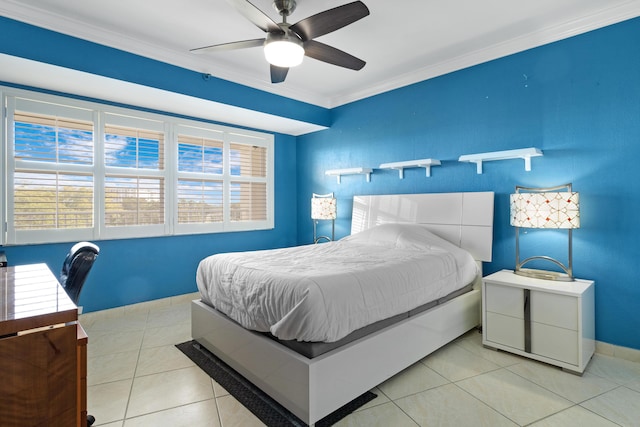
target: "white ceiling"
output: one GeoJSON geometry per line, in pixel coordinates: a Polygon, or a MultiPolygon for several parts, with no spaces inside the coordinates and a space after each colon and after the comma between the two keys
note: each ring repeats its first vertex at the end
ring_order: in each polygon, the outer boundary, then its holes
{"type": "MultiPolygon", "coordinates": [[[[155,59],[287,97],[330,108],[493,59],[635,17],[640,15],[640,0],[401,0],[363,0],[372,13],[364,19],[317,39],[364,60],[368,63],[361,71],[353,71],[306,58],[301,66],[291,69],[284,83],[271,85],[268,66],[260,48],[196,55],[188,49],[209,45],[263,37],[264,33],[223,0],[0,0],[0,13],[4,16],[155,59]]],[[[344,4],[351,0],[298,0],[299,5],[288,21],[295,22],[324,10],[344,4]]],[[[250,0],[277,23],[281,21],[269,0],[250,0]]]]}

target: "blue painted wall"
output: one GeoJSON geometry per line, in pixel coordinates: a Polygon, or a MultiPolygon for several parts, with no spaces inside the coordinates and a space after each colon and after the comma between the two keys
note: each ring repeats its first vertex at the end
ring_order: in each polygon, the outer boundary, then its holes
{"type": "MultiPolygon", "coordinates": [[[[636,177],[640,155],[640,18],[453,73],[337,108],[333,112],[332,129],[300,137],[298,143],[298,243],[309,243],[312,236],[309,200],[312,193],[336,192],[339,216],[336,226],[337,237],[349,234],[351,201],[354,194],[472,191],[494,191],[496,195],[493,263],[485,264],[485,273],[513,267],[515,255],[514,229],[509,226],[509,195],[516,185],[543,187],[571,182],[581,196],[581,228],[574,232],[574,268],[576,276],[596,280],[596,336],[599,341],[640,349],[640,290],[636,270],[640,253],[640,226],[636,218],[640,208],[640,186],[636,177]],[[404,181],[399,179],[397,171],[375,170],[368,184],[363,176],[345,176],[338,185],[335,178],[323,175],[326,169],[357,167],[376,167],[382,163],[422,158],[442,159],[442,166],[432,167],[432,178],[426,178],[424,169],[406,169],[404,181]],[[536,146],[544,151],[544,156],[532,159],[532,172],[525,172],[522,159],[484,163],[484,174],[478,175],[473,164],[456,162],[459,155],[536,146]]],[[[566,259],[566,235],[547,230],[544,244],[532,242],[542,253],[566,259]]]]}
{"type": "MultiPolygon", "coordinates": [[[[508,224],[508,197],[515,185],[544,186],[571,182],[581,194],[582,228],[574,232],[575,275],[596,280],[596,339],[640,350],[640,334],[634,329],[640,322],[640,287],[636,283],[634,267],[640,254],[635,214],[640,206],[640,188],[633,173],[640,149],[640,19],[626,22],[356,102],[331,111],[216,79],[204,82],[200,74],[0,17],[0,31],[19,35],[0,45],[0,52],[77,69],[168,90],[325,125],[332,125],[328,130],[298,138],[276,134],[276,229],[267,231],[98,242],[103,250],[79,303],[90,311],[195,291],[194,273],[197,262],[208,254],[225,251],[270,248],[312,241],[309,199],[312,193],[336,192],[339,201],[336,234],[343,237],[350,229],[350,200],[354,194],[472,191],[496,191],[494,262],[486,265],[486,273],[514,266],[514,231],[508,224]],[[399,180],[397,172],[376,170],[369,184],[360,176],[345,176],[341,185],[323,173],[327,169],[361,166],[375,167],[381,163],[429,157],[442,159],[442,166],[432,168],[432,178],[425,178],[423,169],[406,169],[404,180],[399,180]],[[522,160],[486,163],[484,175],[476,175],[474,165],[457,163],[458,155],[532,146],[542,148],[545,157],[533,159],[533,170],[525,173],[522,160]]],[[[45,262],[56,272],[70,244],[4,247],[12,264],[45,262]]],[[[564,248],[562,237],[550,233],[542,248],[561,259],[564,248]]]]}

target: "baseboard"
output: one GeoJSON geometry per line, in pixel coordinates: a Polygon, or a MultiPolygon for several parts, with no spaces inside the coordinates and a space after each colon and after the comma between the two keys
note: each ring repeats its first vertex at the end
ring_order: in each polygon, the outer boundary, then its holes
{"type": "Polygon", "coordinates": [[[611,344],[603,342],[596,341],[596,345],[595,352],[602,355],[610,356],[634,362],[640,363],[640,350],[630,348],[611,344]]]}
{"type": "MultiPolygon", "coordinates": [[[[199,292],[186,294],[134,304],[98,311],[81,314],[80,318],[82,322],[92,322],[98,319],[105,319],[117,317],[133,313],[166,307],[176,304],[189,302],[200,297],[199,292]]],[[[615,345],[599,341],[596,341],[595,353],[618,358],[634,362],[640,363],[640,350],[615,345]]]]}
{"type": "Polygon", "coordinates": [[[121,317],[126,315],[148,311],[152,309],[159,309],[173,305],[184,303],[190,303],[192,300],[200,298],[200,294],[197,292],[180,295],[128,305],[102,310],[92,312],[84,313],[79,316],[81,323],[88,324],[99,319],[108,319],[117,317],[121,317]]]}

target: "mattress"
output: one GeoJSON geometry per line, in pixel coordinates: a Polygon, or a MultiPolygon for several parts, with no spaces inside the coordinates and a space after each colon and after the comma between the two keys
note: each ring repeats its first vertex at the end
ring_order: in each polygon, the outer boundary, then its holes
{"type": "Polygon", "coordinates": [[[408,312],[447,295],[471,283],[478,273],[477,264],[469,253],[438,237],[419,225],[411,224],[384,224],[344,238],[336,242],[281,249],[212,255],[201,261],[195,277],[203,300],[247,329],[269,333],[278,339],[314,342],[337,342],[353,332],[368,325],[408,312]]]}
{"type": "Polygon", "coordinates": [[[473,290],[474,284],[472,283],[464,287],[453,292],[446,296],[418,307],[408,312],[384,319],[363,327],[352,332],[340,340],[332,342],[311,342],[292,340],[279,340],[269,333],[265,334],[285,346],[310,359],[314,358],[380,330],[393,325],[398,322],[423,312],[473,290]]]}

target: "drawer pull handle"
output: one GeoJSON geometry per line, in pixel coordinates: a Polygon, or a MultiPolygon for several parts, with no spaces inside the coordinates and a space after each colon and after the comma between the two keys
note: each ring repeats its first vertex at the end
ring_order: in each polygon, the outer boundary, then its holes
{"type": "Polygon", "coordinates": [[[531,353],[531,314],[530,293],[530,289],[523,289],[524,295],[524,349],[526,353],[531,353]]]}

